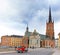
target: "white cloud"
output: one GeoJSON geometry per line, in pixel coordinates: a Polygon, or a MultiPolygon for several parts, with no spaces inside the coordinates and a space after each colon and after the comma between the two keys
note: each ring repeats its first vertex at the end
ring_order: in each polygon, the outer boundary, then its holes
{"type": "MultiPolygon", "coordinates": [[[[42,10],[38,10],[37,15],[41,17],[47,17],[48,15],[48,10],[44,8],[42,10]]],[[[41,18],[40,17],[40,19],[41,19],[41,18]]]]}
{"type": "Polygon", "coordinates": [[[9,19],[12,17],[17,15],[18,14],[18,10],[15,9],[10,6],[7,0],[0,0],[0,19],[2,20],[6,19],[4,20],[9,19]]]}

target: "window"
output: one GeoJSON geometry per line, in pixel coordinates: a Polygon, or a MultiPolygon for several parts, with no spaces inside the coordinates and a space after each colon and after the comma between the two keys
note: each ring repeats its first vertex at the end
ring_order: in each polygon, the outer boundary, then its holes
{"type": "Polygon", "coordinates": [[[37,43],[38,45],[38,41],[37,39],[37,43]]]}

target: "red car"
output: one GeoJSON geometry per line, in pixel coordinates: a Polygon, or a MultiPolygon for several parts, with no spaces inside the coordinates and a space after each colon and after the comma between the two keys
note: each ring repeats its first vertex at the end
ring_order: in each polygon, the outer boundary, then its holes
{"type": "Polygon", "coordinates": [[[16,48],[16,51],[19,53],[27,52],[28,50],[29,49],[23,46],[20,46],[16,48]]]}

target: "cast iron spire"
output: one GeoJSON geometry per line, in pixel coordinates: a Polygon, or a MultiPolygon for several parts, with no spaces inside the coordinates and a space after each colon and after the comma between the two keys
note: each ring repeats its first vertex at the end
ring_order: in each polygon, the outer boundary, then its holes
{"type": "Polygon", "coordinates": [[[49,7],[49,23],[52,22],[51,11],[51,7],[49,7]]]}

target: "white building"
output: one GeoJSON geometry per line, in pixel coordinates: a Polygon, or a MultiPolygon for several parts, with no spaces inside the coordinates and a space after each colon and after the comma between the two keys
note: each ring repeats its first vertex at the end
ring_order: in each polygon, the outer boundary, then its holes
{"type": "Polygon", "coordinates": [[[59,38],[55,39],[55,47],[58,48],[58,39],[59,38]]]}
{"type": "Polygon", "coordinates": [[[34,31],[30,37],[29,38],[29,47],[31,48],[35,47],[33,48],[36,48],[40,47],[40,37],[38,33],[37,33],[35,29],[34,31]]]}

